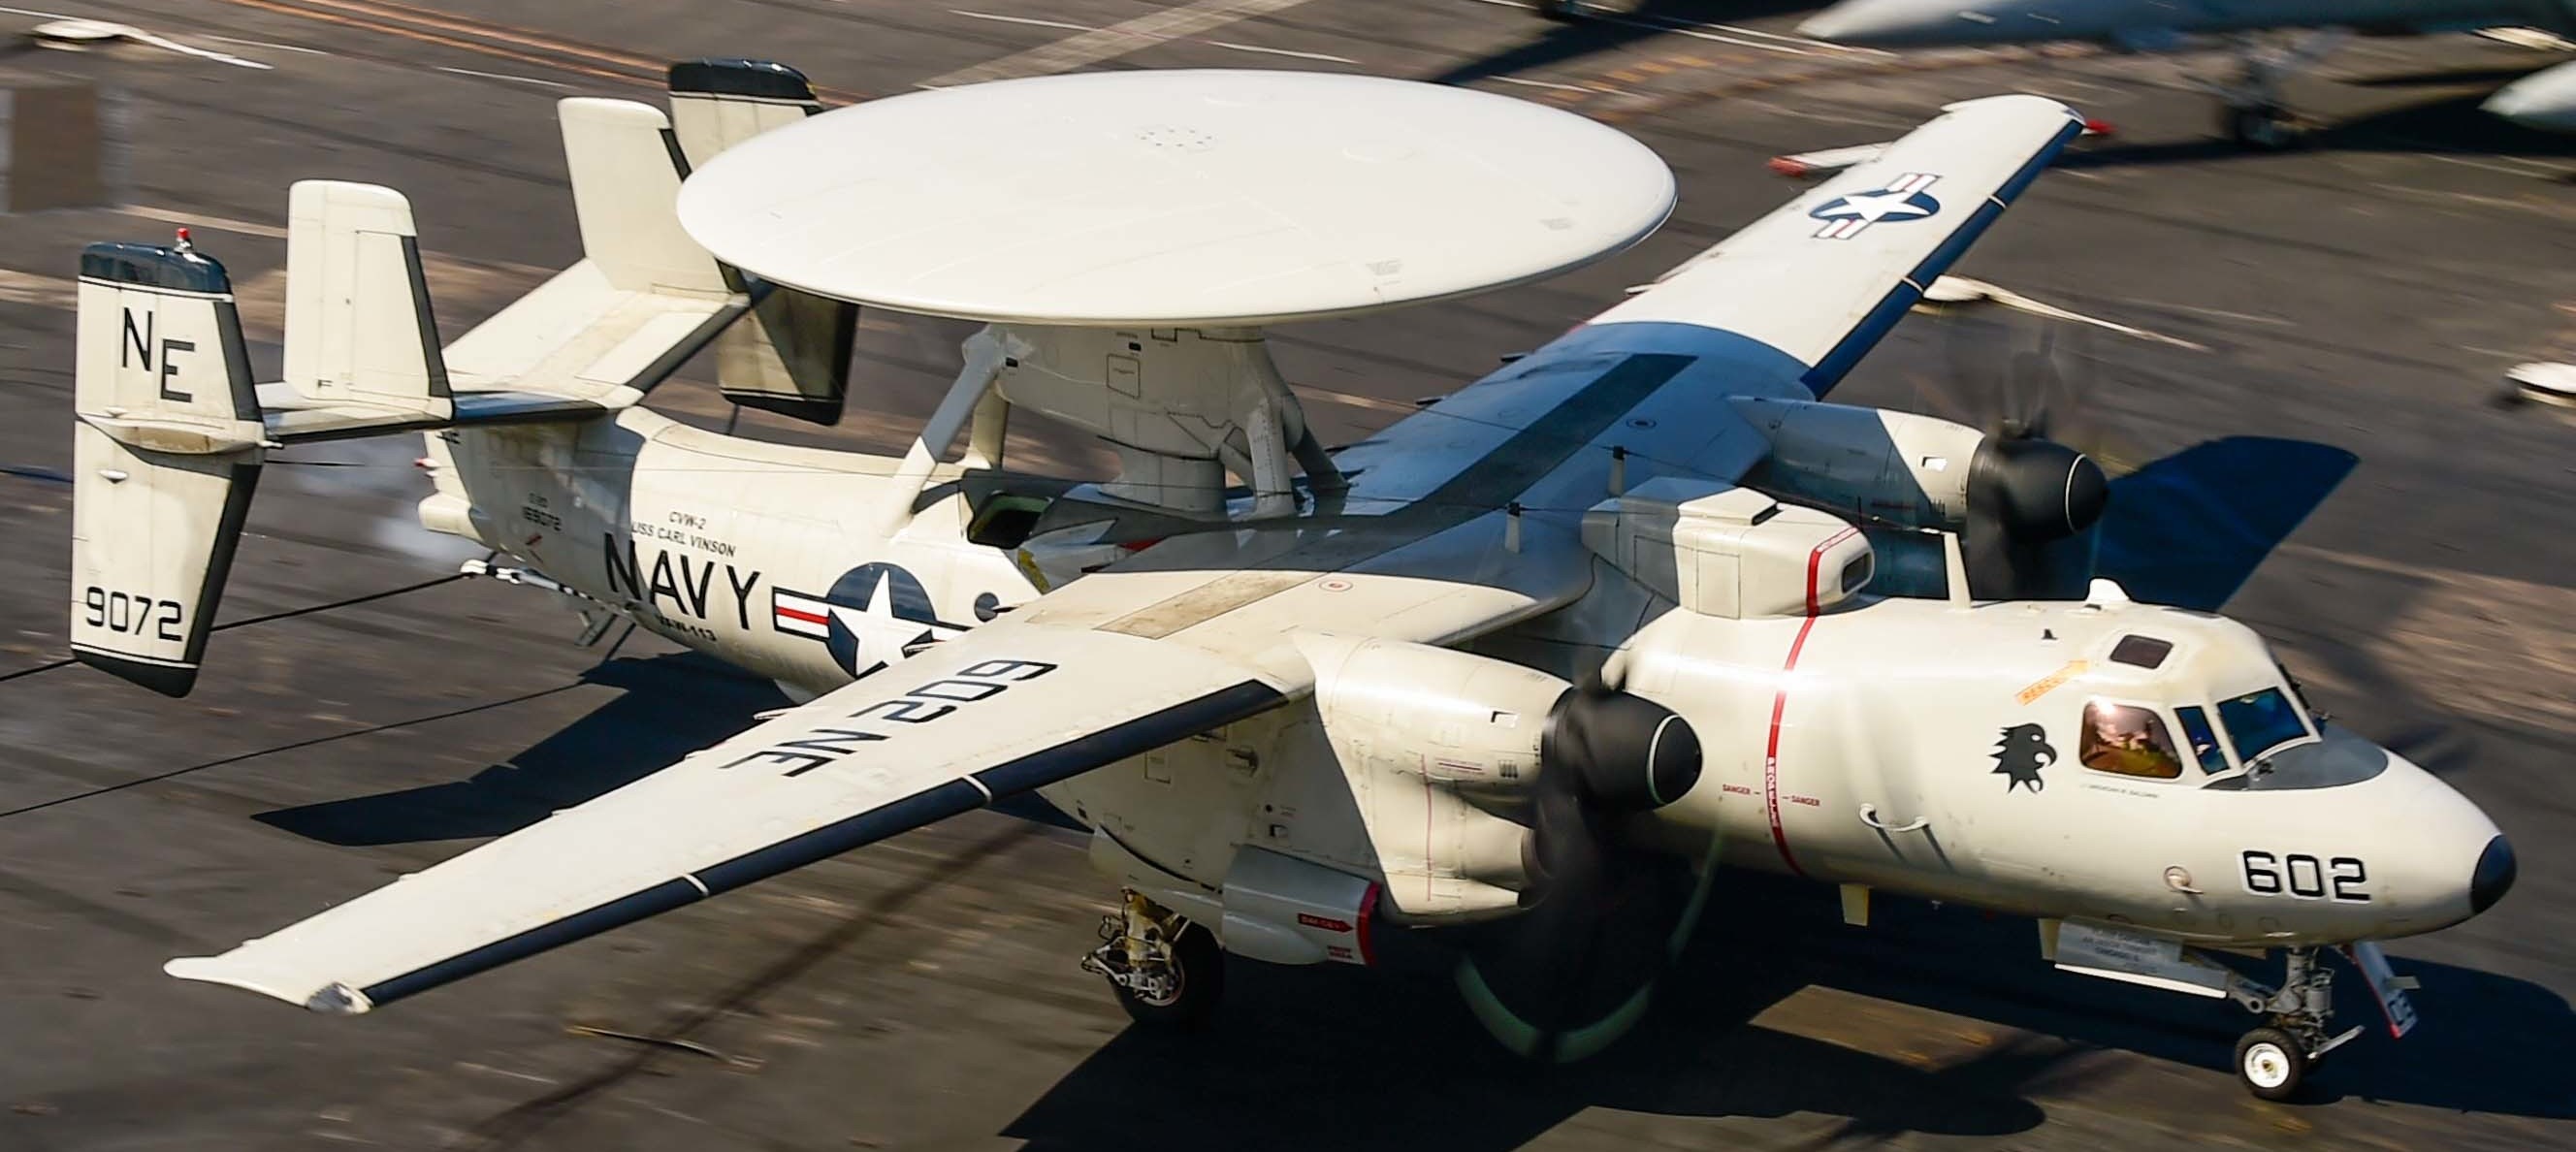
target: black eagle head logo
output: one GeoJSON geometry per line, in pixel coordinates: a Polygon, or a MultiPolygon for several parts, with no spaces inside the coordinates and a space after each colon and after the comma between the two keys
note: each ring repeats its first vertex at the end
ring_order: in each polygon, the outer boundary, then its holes
{"type": "Polygon", "coordinates": [[[2002,729],[1993,755],[1996,761],[1995,773],[2007,775],[2007,793],[2020,784],[2035,792],[2045,788],[2040,772],[2043,767],[2056,761],[2058,753],[2047,741],[2044,729],[2038,723],[2008,726],[2002,729]]]}

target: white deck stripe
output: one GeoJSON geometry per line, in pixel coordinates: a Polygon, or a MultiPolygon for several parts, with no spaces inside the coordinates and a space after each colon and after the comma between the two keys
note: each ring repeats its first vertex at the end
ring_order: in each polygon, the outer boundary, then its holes
{"type": "Polygon", "coordinates": [[[966,10],[950,9],[951,14],[980,20],[1046,27],[1078,31],[1094,31],[1096,26],[1063,21],[1005,15],[966,10]]]}
{"type": "Polygon", "coordinates": [[[1209,40],[1204,42],[1214,47],[1245,52],[1319,61],[1349,64],[1358,64],[1355,59],[1327,54],[1271,48],[1238,43],[1209,40]]]}
{"type": "Polygon", "coordinates": [[[914,85],[920,88],[941,88],[1003,79],[1052,75],[1119,57],[1168,41],[1303,4],[1307,0],[1196,0],[1196,2],[1083,32],[1040,47],[934,77],[914,85]]]}

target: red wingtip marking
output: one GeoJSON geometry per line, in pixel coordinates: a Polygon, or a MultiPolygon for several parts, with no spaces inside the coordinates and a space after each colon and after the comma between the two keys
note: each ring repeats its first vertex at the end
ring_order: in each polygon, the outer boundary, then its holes
{"type": "Polygon", "coordinates": [[[2083,126],[2085,134],[2106,137],[2113,136],[2116,132],[2115,127],[2107,121],[2096,119],[2086,119],[2083,126]]]}
{"type": "Polygon", "coordinates": [[[1767,166],[1772,172],[1787,177],[1802,177],[1808,173],[1810,166],[1789,156],[1778,156],[1768,161],[1767,166]]]}

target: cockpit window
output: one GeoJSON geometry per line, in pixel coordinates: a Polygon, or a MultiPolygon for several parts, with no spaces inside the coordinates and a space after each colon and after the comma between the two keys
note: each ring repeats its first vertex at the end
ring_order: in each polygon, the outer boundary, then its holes
{"type": "Polygon", "coordinates": [[[2088,768],[2121,775],[2175,780],[2182,774],[2182,763],[2159,714],[2146,708],[2097,700],[2086,705],[2079,757],[2088,768]]]}
{"type": "Polygon", "coordinates": [[[2141,635],[2128,635],[2119,640],[2108,657],[2112,661],[2152,670],[2160,666],[2173,649],[2172,642],[2141,635]]]}
{"type": "Polygon", "coordinates": [[[2296,707],[2280,688],[2267,688],[2259,691],[2219,702],[2217,706],[2221,722],[2240,757],[2249,764],[2283,744],[2306,737],[2310,734],[2296,707]]]}
{"type": "Polygon", "coordinates": [[[2176,709],[2176,714],[2192,751],[2205,775],[2216,775],[2228,772],[2231,768],[2226,752],[2221,746],[2205,710],[2197,706],[2183,706],[2176,709]]]}

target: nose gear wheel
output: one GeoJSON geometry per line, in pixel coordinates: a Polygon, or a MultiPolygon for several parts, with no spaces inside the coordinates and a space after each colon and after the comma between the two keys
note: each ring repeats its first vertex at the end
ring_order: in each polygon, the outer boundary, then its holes
{"type": "Polygon", "coordinates": [[[2231,982],[2228,995],[2240,1006],[2268,1017],[2268,1023],[2244,1033],[2235,1047],[2235,1073],[2242,1084],[2254,1095],[2265,1100],[2284,1100],[2295,1094],[2314,1065],[2329,1052],[2356,1037],[2363,1030],[2357,1025],[2330,1037],[2333,973],[2318,962],[2315,948],[2286,949],[2284,982],[2277,990],[2240,977],[2231,982]]]}

